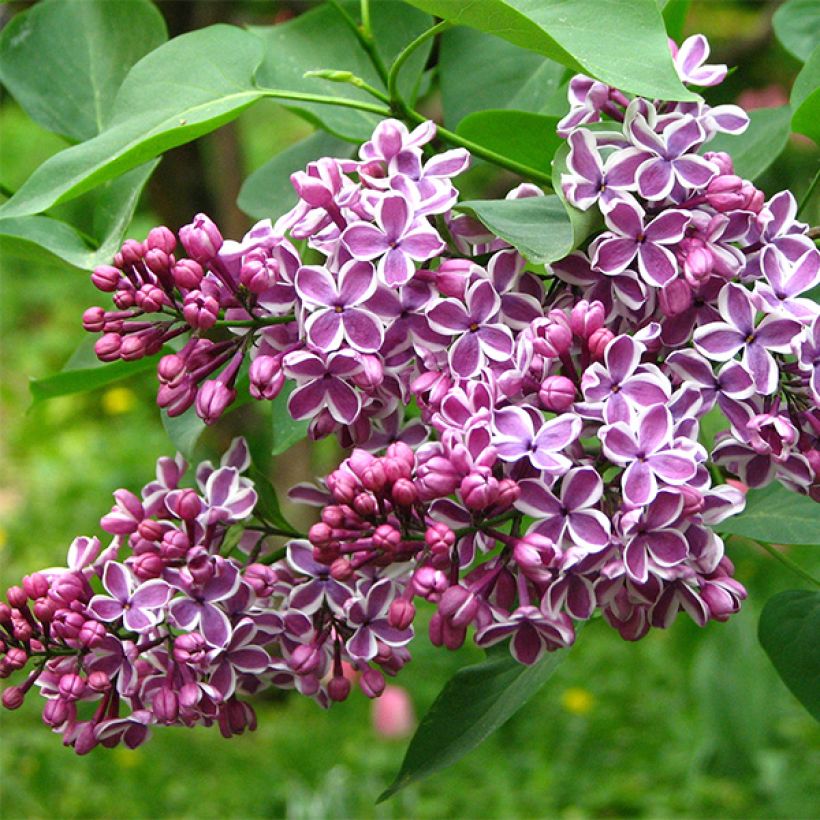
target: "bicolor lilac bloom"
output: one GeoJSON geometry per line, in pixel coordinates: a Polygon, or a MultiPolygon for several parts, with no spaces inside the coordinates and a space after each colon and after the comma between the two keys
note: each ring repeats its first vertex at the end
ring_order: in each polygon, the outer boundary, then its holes
{"type": "Polygon", "coordinates": [[[519,607],[506,618],[496,623],[492,623],[477,632],[475,638],[477,645],[484,647],[490,646],[512,636],[510,643],[510,652],[517,661],[526,665],[534,665],[546,651],[552,651],[571,645],[575,637],[573,626],[568,616],[562,613],[546,613],[534,606],[525,605],[519,607]]]}
{"type": "Polygon", "coordinates": [[[794,318],[804,322],[810,321],[817,315],[820,309],[815,301],[807,297],[800,298],[802,294],[810,290],[820,284],[820,252],[813,248],[795,261],[790,260],[778,251],[775,246],[768,246],[763,249],[761,256],[761,264],[767,283],[756,282],[754,294],[761,302],[767,312],[779,312],[789,318],[794,318]]]}
{"type": "Polygon", "coordinates": [[[682,115],[666,124],[660,132],[651,127],[645,116],[637,112],[628,122],[627,130],[632,142],[642,151],[644,162],[639,165],[635,178],[640,196],[650,200],[662,200],[671,194],[676,182],[688,189],[702,189],[718,172],[717,167],[702,157],[692,152],[704,140],[705,134],[697,120],[687,115],[682,115]]]}
{"type": "Polygon", "coordinates": [[[584,397],[595,409],[602,408],[601,416],[609,423],[617,421],[629,421],[633,412],[655,404],[662,404],[668,401],[671,391],[668,380],[655,365],[639,363],[646,347],[630,336],[620,335],[608,344],[604,354],[604,363],[593,363],[583,374],[581,384],[584,397]]]}
{"type": "Polygon", "coordinates": [[[630,506],[639,507],[651,502],[658,493],[658,479],[670,485],[681,485],[693,478],[697,471],[694,449],[697,445],[684,439],[673,439],[673,418],[665,405],[654,405],[642,412],[632,425],[621,422],[602,427],[599,432],[604,454],[612,463],[626,466],[621,480],[623,497],[630,506]],[[684,444],[695,445],[685,449],[684,444]]]}
{"type": "Polygon", "coordinates": [[[89,608],[103,621],[114,621],[122,617],[124,626],[133,632],[144,633],[159,623],[163,616],[162,610],[171,598],[172,592],[171,587],[162,579],[152,579],[138,585],[133,575],[125,565],[111,560],[106,565],[102,578],[102,583],[109,595],[94,595],[89,604],[89,608]]]}
{"type": "Polygon", "coordinates": [[[577,129],[568,136],[570,151],[567,157],[567,167],[571,173],[561,175],[561,183],[566,199],[584,212],[597,202],[603,212],[620,199],[624,191],[634,188],[637,168],[647,158],[638,148],[627,148],[613,152],[603,162],[593,133],[585,129],[577,129]]]}
{"type": "Polygon", "coordinates": [[[347,620],[356,630],[345,646],[353,659],[368,661],[378,654],[378,641],[393,647],[405,646],[413,637],[412,626],[405,629],[397,629],[391,626],[387,617],[387,613],[395,595],[393,584],[389,579],[383,579],[372,585],[364,597],[350,601],[345,608],[347,620]]]}
{"type": "Polygon", "coordinates": [[[205,485],[203,502],[207,510],[204,519],[204,524],[211,525],[218,522],[227,525],[240,521],[251,515],[257,501],[257,495],[252,480],[242,477],[236,467],[220,467],[209,475],[205,485]]]}
{"type": "Polygon", "coordinates": [[[645,508],[628,511],[621,516],[620,527],[626,544],[623,555],[624,564],[628,575],[637,583],[644,584],[648,580],[649,572],[654,568],[666,569],[675,566],[685,560],[688,554],[688,544],[682,533],[673,526],[680,518],[683,508],[683,496],[678,492],[662,489],[645,508]]]}
{"type": "Polygon", "coordinates": [[[801,330],[800,324],[792,319],[781,318],[776,315],[767,315],[756,325],[755,320],[756,311],[751,294],[741,285],[728,282],[721,291],[718,301],[719,312],[724,321],[711,323],[697,329],[694,334],[694,344],[698,351],[713,361],[728,361],[742,351],[742,364],[751,375],[758,391],[766,396],[776,392],[778,381],[778,367],[771,352],[788,353],[793,339],[801,330]]]}
{"type": "Polygon", "coordinates": [[[395,119],[385,119],[377,125],[370,139],[361,145],[359,152],[361,159],[369,162],[376,161],[388,163],[399,154],[403,152],[420,151],[421,147],[434,139],[436,132],[435,122],[429,121],[422,123],[411,132],[407,128],[405,124],[395,119]]]}
{"type": "Polygon", "coordinates": [[[416,271],[415,262],[428,260],[441,252],[446,247],[438,233],[426,220],[416,218],[410,203],[403,194],[397,192],[384,195],[375,207],[375,225],[367,222],[356,222],[348,226],[341,235],[341,241],[355,259],[367,261],[379,259],[377,270],[380,280],[392,287],[404,285],[412,278],[416,271]]]}
{"type": "Polygon", "coordinates": [[[333,578],[330,567],[314,561],[312,546],[306,541],[291,541],[287,548],[287,561],[294,569],[306,576],[307,580],[293,587],[288,599],[288,607],[310,615],[327,602],[334,611],[340,613],[344,604],[351,596],[353,592],[351,588],[333,578]]]}
{"type": "Polygon", "coordinates": [[[795,351],[797,358],[797,363],[800,371],[808,375],[810,389],[816,402],[820,405],[820,316],[819,314],[811,324],[805,328],[801,336],[795,342],[795,351]]]}
{"type": "Polygon", "coordinates": [[[597,471],[591,467],[581,467],[570,470],[562,480],[558,498],[542,481],[535,479],[526,479],[519,482],[520,495],[515,504],[515,508],[536,519],[534,531],[551,539],[555,544],[564,548],[575,547],[582,554],[601,551],[610,543],[610,520],[596,507],[603,494],[603,482],[597,471]]]}
{"type": "Polygon", "coordinates": [[[592,266],[608,275],[618,274],[625,270],[637,255],[639,272],[646,282],[660,288],[676,275],[678,268],[675,256],[667,246],[680,242],[690,221],[690,214],[684,211],[671,209],[663,212],[644,226],[645,211],[635,200],[620,200],[603,216],[610,231],[602,234],[594,243],[592,266]]]}
{"type": "Polygon", "coordinates": [[[711,364],[694,350],[681,350],[672,352],[665,361],[665,365],[682,380],[685,386],[698,391],[701,403],[698,415],[704,414],[712,409],[716,401],[720,401],[722,395],[737,400],[748,398],[754,394],[755,386],[751,376],[739,362],[728,362],[715,374],[711,364]]]}
{"type": "MultiPolygon", "coordinates": [[[[810,250],[815,250],[814,242],[805,234],[809,226],[797,220],[798,204],[792,192],[785,190],[777,193],[767,202],[761,212],[758,224],[762,226],[758,236],[752,235],[748,238],[750,243],[756,239],[763,246],[772,245],[789,260],[794,262],[810,250]]],[[[750,257],[750,273],[756,274],[755,264],[760,265],[760,255],[750,257]]]]}
{"type": "Polygon", "coordinates": [[[536,431],[533,416],[541,418],[541,413],[533,409],[531,413],[522,407],[510,406],[496,411],[493,418],[492,444],[501,460],[513,462],[526,457],[533,466],[552,476],[562,475],[568,471],[572,462],[560,452],[577,440],[582,428],[582,419],[573,413],[562,414],[540,425],[536,431]]]}
{"type": "Polygon", "coordinates": [[[698,34],[689,37],[678,47],[670,39],[670,44],[677,73],[682,82],[701,87],[709,87],[719,85],[726,77],[728,70],[725,64],[706,65],[710,52],[709,43],[703,35],[698,34]]]}
{"type": "Polygon", "coordinates": [[[265,672],[270,664],[270,657],[263,647],[253,644],[258,631],[252,619],[246,617],[239,621],[233,629],[229,642],[223,647],[216,648],[209,653],[208,660],[214,668],[210,676],[209,682],[220,694],[225,701],[235,692],[237,680],[237,673],[242,673],[259,675],[265,672]]]}
{"type": "Polygon", "coordinates": [[[458,300],[449,298],[436,301],[426,313],[431,327],[434,331],[450,337],[458,337],[449,352],[449,362],[454,373],[463,378],[474,377],[485,364],[487,359],[497,362],[509,361],[513,351],[513,339],[511,331],[506,325],[496,322],[501,305],[501,298],[488,280],[479,280],[469,287],[465,295],[466,304],[458,300]]]}
{"type": "Polygon", "coordinates": [[[291,394],[288,401],[288,408],[292,417],[296,420],[315,417],[323,408],[327,408],[334,420],[341,424],[351,424],[359,414],[361,407],[359,395],[346,380],[356,375],[361,369],[360,361],[353,351],[340,350],[323,357],[305,350],[299,350],[288,354],[283,361],[286,375],[297,380],[301,384],[291,394]]]}
{"type": "Polygon", "coordinates": [[[424,165],[418,152],[402,152],[389,163],[389,170],[391,175],[388,179],[392,189],[401,192],[412,202],[415,216],[421,216],[445,213],[454,205],[458,197],[458,191],[450,181],[452,177],[458,175],[468,168],[471,160],[470,154],[464,149],[453,149],[431,157],[424,165]]]}
{"type": "Polygon", "coordinates": [[[761,453],[748,444],[729,437],[718,443],[711,453],[714,464],[723,465],[730,472],[738,476],[743,483],[754,489],[764,487],[777,478],[797,487],[807,488],[814,479],[814,472],[806,458],[794,452],[783,460],[779,460],[770,453],[761,453]]]}
{"type": "Polygon", "coordinates": [[[144,508],[139,498],[126,489],[121,489],[114,492],[115,504],[109,513],[100,520],[100,525],[106,532],[116,535],[127,535],[135,532],[139,524],[145,516],[144,508]]]}
{"type": "Polygon", "coordinates": [[[172,584],[183,592],[185,597],[175,598],[169,605],[169,613],[174,622],[180,629],[191,631],[198,627],[204,638],[214,647],[223,647],[228,643],[231,633],[231,625],[226,613],[217,604],[235,594],[242,580],[237,567],[221,558],[214,558],[216,571],[203,585],[195,584],[180,572],[166,569],[166,576],[172,584]]]}
{"type": "Polygon", "coordinates": [[[566,137],[579,125],[601,121],[601,110],[609,103],[611,88],[605,84],[582,74],[577,74],[571,78],[568,87],[567,95],[570,106],[570,110],[555,127],[559,136],[566,137]]]}
{"type": "Polygon", "coordinates": [[[360,352],[371,353],[378,350],[383,340],[383,326],[378,317],[363,305],[374,294],[377,284],[374,267],[370,262],[351,260],[341,266],[337,279],[327,268],[319,266],[302,266],[296,274],[295,283],[296,291],[310,314],[305,323],[305,333],[308,341],[312,346],[325,353],[337,350],[346,341],[349,346],[360,352]]]}

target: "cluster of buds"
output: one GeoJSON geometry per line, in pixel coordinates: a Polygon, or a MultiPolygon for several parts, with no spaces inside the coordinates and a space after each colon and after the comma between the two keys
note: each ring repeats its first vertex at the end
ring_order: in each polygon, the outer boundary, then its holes
{"type": "MultiPolygon", "coordinates": [[[[353,678],[371,698],[408,662],[417,606],[423,600],[436,607],[428,625],[431,643],[456,650],[470,634],[481,647],[507,641],[513,658],[527,665],[575,640],[575,624],[599,614],[626,640],[636,640],[686,614],[700,625],[735,614],[746,595],[715,529],[744,508],[744,495],[725,476],[758,488],[774,480],[820,501],[820,308],[804,294],[820,283],[820,257],[788,191],[770,198],[734,173],[730,156],[703,150],[715,133],[741,133],[749,120],[739,107],[635,99],[580,74],[569,83],[570,111],[558,128],[570,143],[562,189],[571,208],[599,210],[606,228],[569,256],[541,269],[473,219],[452,212],[458,193],[451,180],[469,165],[464,150],[424,157],[436,126],[382,121],[355,161],[323,158],[292,177],[300,201],[275,223],[261,222],[239,242],[226,241],[202,215],[179,233],[187,258],[175,259],[176,239],[165,228],[154,229],[144,243],[127,242],[112,266],[94,271],[94,283],[113,294],[117,312],[93,308],[84,316],[88,329],[103,332],[97,348],[101,358],[136,358],[190,333],[180,350],[161,358],[159,403],[174,415],[192,405],[211,422],[230,406],[246,369],[251,396],[270,401],[293,379],[288,406],[294,419],[309,419],[313,438],[335,433],[351,453],[324,481],[294,488],[290,496],[322,510],[306,536],[276,527],[255,509],[245,445],[238,441],[219,466],[200,465],[196,488],[181,489],[182,460],[164,460],[140,498],[122,490],[101,526],[115,538],[104,551],[96,539],[77,539],[65,569],[46,570],[11,589],[1,611],[3,676],[34,664],[25,682],[5,691],[4,705],[15,708],[35,683],[47,700],[44,719],[80,752],[98,743],[140,743],[153,723],[218,724],[227,736],[254,724],[245,696],[267,685],[295,688],[324,705],[347,698],[353,678]],[[716,407],[727,421],[710,452],[700,439],[701,420],[716,407]],[[80,720],[75,704],[82,699],[99,703],[93,718],[80,720]],[[322,259],[321,264],[302,264],[298,242],[322,259]],[[273,538],[295,538],[277,551],[273,538]]],[[[682,81],[701,87],[720,83],[726,67],[707,65],[708,44],[696,36],[672,51],[682,81]]],[[[527,182],[510,191],[509,198],[544,196],[527,182]]]]}

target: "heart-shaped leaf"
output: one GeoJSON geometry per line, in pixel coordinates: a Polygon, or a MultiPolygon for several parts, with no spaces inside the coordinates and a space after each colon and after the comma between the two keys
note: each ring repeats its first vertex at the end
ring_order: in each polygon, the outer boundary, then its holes
{"type": "Polygon", "coordinates": [[[492,653],[485,662],[461,669],[449,680],[424,717],[411,741],[400,770],[393,783],[379,798],[379,803],[406,786],[453,764],[476,747],[508,720],[539,690],[566,656],[566,649],[546,655],[533,666],[523,666],[508,653],[492,653]]]}
{"type": "Polygon", "coordinates": [[[820,591],[790,590],[779,593],[768,600],[761,614],[758,632],[760,642],[784,683],[816,720],[820,721],[820,634],[820,591]]]}
{"type": "Polygon", "coordinates": [[[415,6],[451,22],[479,29],[546,56],[575,70],[579,70],[617,88],[647,97],[671,100],[694,100],[698,97],[683,86],[677,75],[668,45],[664,23],[655,0],[574,0],[570,3],[560,0],[408,0],[415,6]]]}

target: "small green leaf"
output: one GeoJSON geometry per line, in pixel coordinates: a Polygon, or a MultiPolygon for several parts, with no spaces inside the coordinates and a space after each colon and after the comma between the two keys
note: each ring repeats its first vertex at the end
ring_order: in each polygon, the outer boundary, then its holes
{"type": "Polygon", "coordinates": [[[294,537],[298,537],[299,533],[282,515],[276,491],[269,479],[253,465],[248,469],[248,477],[253,480],[258,498],[255,511],[258,516],[279,529],[288,532],[294,537]]]}
{"type": "Polygon", "coordinates": [[[310,162],[323,156],[350,157],[354,150],[352,145],[322,131],[317,131],[306,138],[277,154],[261,167],[246,178],[240,190],[237,202],[240,209],[255,219],[273,218],[274,220],[297,203],[297,196],[290,181],[290,176],[294,171],[301,170],[310,162]]]}
{"type": "Polygon", "coordinates": [[[461,669],[451,678],[423,718],[408,748],[400,770],[393,783],[379,798],[380,803],[403,788],[455,763],[482,742],[515,714],[543,685],[566,656],[566,649],[548,654],[533,666],[523,666],[508,653],[492,653],[487,661],[461,669]]]}
{"type": "Polygon", "coordinates": [[[775,482],[762,489],[747,492],[745,510],[740,515],[734,516],[720,523],[717,528],[721,534],[733,534],[772,544],[820,545],[820,505],[807,496],[797,494],[775,482]]]}
{"type": "Polygon", "coordinates": [[[471,113],[459,123],[457,130],[459,135],[499,154],[537,170],[548,171],[555,152],[564,142],[556,133],[558,118],[521,111],[507,110],[489,110],[471,113]]]}
{"type": "Polygon", "coordinates": [[[457,204],[456,210],[471,214],[496,234],[514,246],[532,263],[541,264],[561,259],[573,249],[573,228],[568,214],[559,196],[550,196],[505,200],[473,200],[457,204]]]}
{"type": "Polygon", "coordinates": [[[668,46],[663,20],[654,0],[574,0],[570,3],[559,0],[408,0],[412,5],[456,24],[470,26],[505,39],[516,45],[542,54],[575,70],[579,70],[617,88],[647,97],[671,100],[696,100],[697,96],[685,88],[677,76],[668,46]]]}
{"type": "Polygon", "coordinates": [[[507,108],[536,113],[563,115],[568,109],[567,95],[560,90],[567,69],[560,64],[494,36],[471,28],[459,27],[446,31],[441,38],[439,61],[439,76],[445,125],[453,130],[463,118],[476,111],[507,108]]]}
{"type": "Polygon", "coordinates": [[[787,50],[800,60],[804,62],[808,59],[820,39],[820,4],[815,0],[788,0],[777,9],[772,20],[776,37],[787,50]]]}
{"type": "Polygon", "coordinates": [[[309,424],[308,420],[297,421],[292,418],[287,407],[288,398],[295,387],[293,382],[288,381],[282,390],[272,403],[272,430],[273,436],[272,455],[280,455],[286,451],[292,446],[306,437],[309,424]]]}
{"type": "Polygon", "coordinates": [[[0,79],[31,118],[47,129],[76,141],[87,140],[99,133],[107,123],[117,91],[128,71],[139,59],[166,41],[167,34],[163,17],[152,3],[141,0],[45,0],[14,17],[0,35],[0,79]]]}
{"type": "Polygon", "coordinates": [[[759,640],[784,683],[816,720],[820,721],[820,641],[820,591],[790,590],[779,593],[768,600],[761,614],[758,633],[759,640]]]}
{"type": "Polygon", "coordinates": [[[63,370],[51,376],[31,380],[30,387],[34,403],[64,395],[87,392],[144,372],[155,370],[159,360],[166,350],[153,356],[129,362],[120,360],[109,363],[103,363],[96,359],[92,349],[97,338],[89,337],[80,344],[63,370]]]}
{"type": "Polygon", "coordinates": [[[809,137],[820,146],[820,46],[817,46],[798,75],[792,88],[790,102],[793,113],[791,126],[793,130],[809,137]]]}
{"type": "Polygon", "coordinates": [[[164,151],[205,134],[236,117],[245,108],[264,94],[253,85],[253,74],[262,57],[262,45],[258,38],[236,27],[218,25],[181,35],[166,43],[146,56],[132,68],[120,87],[108,127],[94,138],[57,153],[39,167],[9,201],[0,208],[0,217],[10,217],[38,213],[60,202],[70,199],[151,159],[164,151]]]}
{"type": "Polygon", "coordinates": [[[706,151],[725,151],[733,157],[735,173],[739,176],[753,180],[760,176],[780,155],[787,144],[790,131],[791,110],[789,106],[758,109],[749,112],[750,122],[746,131],[739,135],[719,134],[704,147],[706,151]]]}

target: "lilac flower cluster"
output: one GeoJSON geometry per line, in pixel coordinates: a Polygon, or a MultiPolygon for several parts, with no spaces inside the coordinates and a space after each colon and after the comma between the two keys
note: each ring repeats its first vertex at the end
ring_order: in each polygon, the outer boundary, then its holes
{"type": "MultiPolygon", "coordinates": [[[[320,508],[318,524],[277,552],[270,536],[292,535],[255,512],[245,444],[237,442],[219,466],[200,465],[196,489],[180,489],[183,461],[160,460],[157,479],[138,497],[121,490],[101,526],[115,538],[105,551],[95,539],[77,539],[67,568],[30,575],[1,608],[3,676],[34,662],[26,682],[5,691],[4,705],[15,708],[35,682],[48,700],[43,718],[81,753],[99,743],[141,743],[151,724],[218,724],[226,736],[254,725],[250,706],[238,698],[268,685],[294,687],[325,705],[348,697],[354,677],[370,698],[408,661],[418,602],[430,602],[429,637],[433,644],[458,649],[469,635],[483,648],[506,640],[514,658],[527,665],[575,640],[575,624],[599,613],[627,641],[669,626],[682,611],[701,626],[736,613],[746,595],[715,527],[744,508],[744,493],[723,481],[727,474],[754,488],[775,481],[820,501],[820,307],[805,294],[820,283],[820,257],[788,191],[770,198],[734,173],[730,156],[704,150],[716,132],[741,133],[749,119],[737,106],[635,99],[580,74],[569,85],[570,111],[558,127],[570,144],[561,191],[572,208],[599,213],[603,227],[584,247],[545,268],[530,264],[516,248],[455,208],[458,194],[452,180],[469,166],[463,149],[431,155],[432,122],[410,130],[395,119],[382,122],[354,160],[322,158],[291,177],[300,200],[277,222],[261,221],[239,243],[226,240],[202,214],[178,238],[158,227],[144,243],[127,242],[114,261],[91,276],[98,288],[113,293],[116,311],[93,308],[83,317],[102,359],[137,358],[189,334],[183,346],[159,359],[159,402],[172,416],[192,406],[210,423],[232,404],[243,373],[255,399],[274,399],[291,379],[288,407],[294,419],[309,419],[313,438],[335,433],[350,452],[338,468],[318,483],[294,487],[291,497],[320,508]],[[700,434],[706,418],[725,422],[709,452],[700,434]],[[98,703],[81,719],[77,704],[98,703]]],[[[719,84],[727,69],[709,65],[706,39],[694,36],[672,52],[682,81],[700,87],[719,84]]],[[[543,197],[541,189],[524,182],[508,198],[543,197]]]]}

